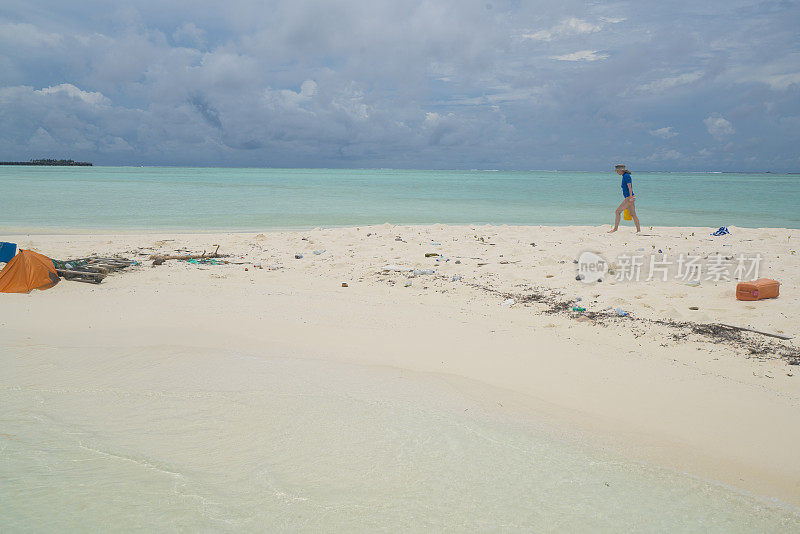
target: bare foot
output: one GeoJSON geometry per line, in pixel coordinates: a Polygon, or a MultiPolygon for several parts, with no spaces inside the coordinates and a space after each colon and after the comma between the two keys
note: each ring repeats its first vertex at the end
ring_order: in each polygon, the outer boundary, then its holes
{"type": "Polygon", "coordinates": [[[617,231],[617,228],[615,228],[610,230],[606,233],[612,233],[617,231]]]}

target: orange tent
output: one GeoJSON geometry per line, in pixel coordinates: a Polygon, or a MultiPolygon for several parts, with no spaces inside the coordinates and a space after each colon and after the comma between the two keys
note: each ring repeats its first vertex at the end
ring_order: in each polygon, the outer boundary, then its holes
{"type": "Polygon", "coordinates": [[[59,279],[52,260],[33,251],[21,249],[17,255],[12,258],[0,272],[0,292],[7,293],[26,293],[34,289],[47,289],[58,283],[59,279]]]}

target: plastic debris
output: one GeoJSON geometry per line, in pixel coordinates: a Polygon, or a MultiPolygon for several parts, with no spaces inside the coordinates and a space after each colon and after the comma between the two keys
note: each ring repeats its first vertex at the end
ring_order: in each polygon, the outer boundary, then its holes
{"type": "Polygon", "coordinates": [[[435,257],[440,255],[437,253],[425,253],[425,257],[435,257]]]}
{"type": "Polygon", "coordinates": [[[414,276],[420,275],[435,274],[435,271],[431,269],[415,269],[417,270],[413,270],[413,275],[416,275],[414,276]]]}
{"type": "Polygon", "coordinates": [[[413,271],[413,269],[408,267],[405,267],[397,265],[384,265],[386,266],[382,267],[382,271],[397,272],[409,272],[413,271]]]}
{"type": "Polygon", "coordinates": [[[628,312],[627,312],[620,307],[619,306],[616,310],[616,314],[621,317],[625,317],[628,316],[628,312]]]}
{"type": "Polygon", "coordinates": [[[347,283],[342,283],[341,286],[342,287],[344,288],[349,287],[347,283]]]}
{"type": "Polygon", "coordinates": [[[724,226],[723,226],[716,230],[716,231],[709,234],[713,236],[732,235],[728,228],[724,226]]]}
{"type": "Polygon", "coordinates": [[[319,255],[324,253],[325,251],[326,253],[326,249],[320,249],[318,250],[314,250],[313,253],[315,255],[319,255]]]}
{"type": "Polygon", "coordinates": [[[412,286],[412,281],[410,280],[406,280],[404,284],[404,287],[408,287],[412,286]]]}
{"type": "Polygon", "coordinates": [[[451,281],[453,281],[453,282],[462,280],[462,276],[458,276],[454,275],[451,281]]]}
{"type": "Polygon", "coordinates": [[[586,308],[578,306],[573,306],[572,309],[572,311],[579,312],[585,312],[586,310],[586,308]]]}
{"type": "Polygon", "coordinates": [[[294,255],[295,259],[301,259],[303,258],[303,254],[302,254],[299,253],[294,255]]]}
{"type": "Polygon", "coordinates": [[[509,307],[513,305],[515,303],[514,299],[510,298],[502,302],[501,305],[505,307],[509,307]]]}

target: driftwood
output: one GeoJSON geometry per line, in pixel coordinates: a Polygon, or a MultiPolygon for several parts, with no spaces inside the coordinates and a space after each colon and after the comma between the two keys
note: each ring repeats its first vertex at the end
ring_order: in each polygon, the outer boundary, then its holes
{"type": "Polygon", "coordinates": [[[78,259],[61,261],[55,260],[57,274],[67,280],[99,284],[109,273],[130,267],[137,262],[125,258],[115,257],[90,257],[78,259]]]}
{"type": "Polygon", "coordinates": [[[225,254],[219,254],[218,252],[220,245],[216,245],[216,250],[212,253],[207,254],[204,250],[202,254],[170,255],[151,255],[149,259],[153,260],[153,266],[160,265],[169,260],[181,260],[200,259],[221,258],[230,256],[225,254]]]}
{"type": "Polygon", "coordinates": [[[792,339],[793,336],[788,335],[784,334],[764,331],[747,327],[723,323],[719,323],[720,325],[738,330],[747,331],[752,332],[771,337],[787,340],[792,339]]]}
{"type": "Polygon", "coordinates": [[[105,278],[106,274],[100,273],[96,273],[63,269],[56,269],[57,274],[65,279],[70,280],[93,283],[98,284],[105,278]]]}

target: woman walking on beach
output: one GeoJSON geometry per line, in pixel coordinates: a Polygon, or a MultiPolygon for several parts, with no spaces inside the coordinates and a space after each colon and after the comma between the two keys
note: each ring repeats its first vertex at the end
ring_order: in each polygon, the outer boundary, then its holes
{"type": "Polygon", "coordinates": [[[641,231],[638,217],[635,210],[635,196],[633,192],[631,175],[624,164],[617,164],[615,167],[616,173],[622,176],[622,181],[621,185],[624,198],[621,204],[615,209],[615,217],[614,228],[607,233],[612,233],[618,230],[621,214],[627,209],[635,224],[637,233],[641,231]]]}

